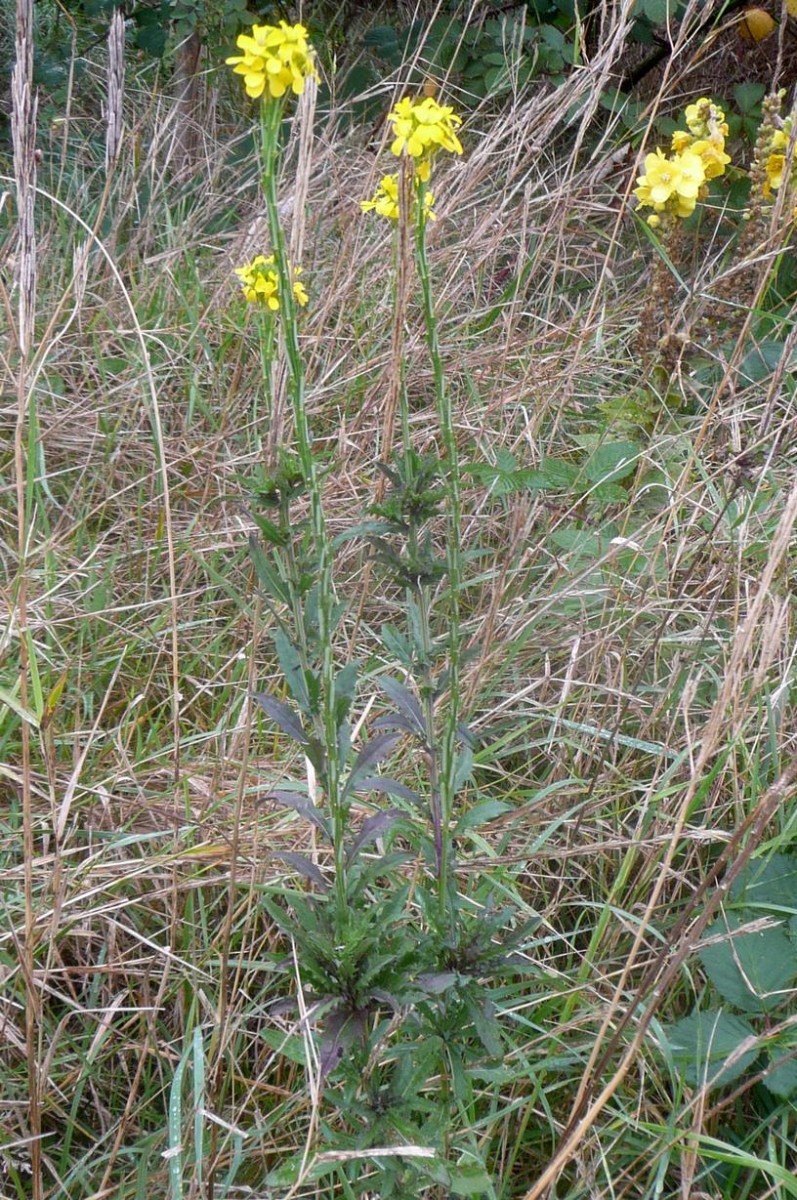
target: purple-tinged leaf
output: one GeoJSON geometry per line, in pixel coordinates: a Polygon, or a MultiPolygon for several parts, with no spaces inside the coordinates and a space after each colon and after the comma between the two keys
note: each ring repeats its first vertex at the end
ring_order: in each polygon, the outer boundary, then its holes
{"type": "Polygon", "coordinates": [[[429,994],[436,995],[441,994],[456,984],[458,977],[456,973],[452,972],[430,972],[421,974],[417,978],[417,983],[423,990],[429,994]]]}
{"type": "Polygon", "coordinates": [[[301,745],[305,746],[309,745],[309,739],[298,717],[289,706],[266,693],[253,693],[254,698],[260,705],[271,720],[289,737],[301,745]]]}
{"type": "Polygon", "coordinates": [[[396,707],[411,723],[415,732],[420,736],[425,738],[426,730],[423,712],[421,705],[416,696],[404,685],[397,680],[389,676],[382,676],[378,682],[383,691],[396,707]]]}
{"type": "Polygon", "coordinates": [[[356,1011],[346,1008],[332,1013],[328,1018],[322,1035],[319,1060],[320,1079],[324,1081],[331,1071],[340,1064],[347,1050],[357,1038],[363,1036],[366,1012],[356,1011]]]}
{"type": "Polygon", "coordinates": [[[397,810],[386,810],[366,819],[363,823],[359,833],[350,846],[347,853],[347,863],[352,862],[363,847],[374,841],[395,824],[402,814],[397,810]]]}
{"type": "Polygon", "coordinates": [[[372,725],[372,729],[379,730],[386,729],[393,730],[397,729],[417,737],[417,731],[414,722],[410,721],[399,713],[387,713],[375,719],[372,725]]]}
{"type": "Polygon", "coordinates": [[[371,791],[396,797],[416,807],[423,807],[422,797],[415,791],[399,781],[387,776],[367,776],[357,781],[353,790],[359,793],[371,791]]]}
{"type": "Polygon", "coordinates": [[[359,752],[350,772],[346,787],[346,792],[356,790],[358,777],[364,773],[372,769],[388,756],[399,740],[399,735],[395,733],[382,733],[370,739],[359,752]]]}
{"type": "Polygon", "coordinates": [[[304,794],[288,790],[276,789],[267,793],[263,799],[267,800],[271,799],[283,806],[291,809],[308,820],[331,841],[332,837],[330,828],[326,819],[317,807],[304,794]]]}
{"type": "Polygon", "coordinates": [[[305,856],[297,853],[285,851],[279,851],[273,856],[292,866],[296,871],[315,884],[323,891],[328,891],[327,881],[317,866],[305,856]]]}

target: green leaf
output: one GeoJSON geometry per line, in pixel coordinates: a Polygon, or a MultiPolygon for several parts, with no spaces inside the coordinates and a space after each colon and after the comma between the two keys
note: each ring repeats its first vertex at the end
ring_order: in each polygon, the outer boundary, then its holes
{"type": "Polygon", "coordinates": [[[474,1164],[449,1168],[450,1184],[450,1190],[454,1195],[463,1196],[478,1196],[492,1191],[492,1182],[488,1174],[483,1167],[474,1164]]]}
{"type": "Polygon", "coordinates": [[[455,828],[455,835],[462,834],[468,830],[477,828],[501,816],[512,809],[512,805],[496,800],[491,800],[472,806],[459,820],[455,828]]]}
{"type": "Polygon", "coordinates": [[[742,114],[746,114],[758,107],[766,92],[766,85],[751,81],[736,85],[733,90],[733,94],[736,105],[742,114]]]}
{"type": "Polygon", "coordinates": [[[731,889],[731,897],[742,902],[752,908],[786,909],[797,914],[797,858],[789,855],[775,854],[765,863],[758,861],[750,862],[731,889]]]}
{"type": "Polygon", "coordinates": [[[772,927],[759,932],[735,934],[736,930],[750,922],[755,916],[750,911],[730,915],[722,921],[715,922],[708,931],[709,935],[721,935],[726,932],[730,935],[727,940],[706,947],[698,953],[705,971],[724,1001],[745,1012],[757,1013],[771,1010],[782,1004],[785,998],[784,994],[797,977],[797,958],[787,932],[781,927],[772,927]]]}
{"type": "Polygon", "coordinates": [[[746,1051],[727,1066],[722,1066],[746,1040],[755,1036],[755,1031],[747,1022],[736,1016],[716,1010],[693,1014],[670,1027],[666,1032],[672,1058],[687,1084],[693,1087],[708,1082],[711,1088],[728,1085],[751,1067],[759,1054],[756,1048],[746,1051]]]}
{"type": "Polygon", "coordinates": [[[632,441],[620,441],[616,442],[605,442],[595,450],[585,465],[584,472],[589,482],[606,484],[624,479],[636,471],[640,452],[640,446],[632,441]]]}
{"type": "MultiPolygon", "coordinates": [[[[764,1085],[770,1093],[782,1099],[790,1099],[797,1094],[797,1061],[793,1058],[778,1058],[778,1048],[774,1045],[771,1049],[771,1062],[765,1073],[763,1080],[764,1085]]],[[[795,1048],[791,1047],[789,1052],[794,1053],[795,1048]]]]}

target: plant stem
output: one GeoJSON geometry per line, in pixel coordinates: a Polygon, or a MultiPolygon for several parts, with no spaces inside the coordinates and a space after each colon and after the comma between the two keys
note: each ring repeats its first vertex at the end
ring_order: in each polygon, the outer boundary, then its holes
{"type": "Polygon", "coordinates": [[[280,310],[288,365],[290,398],[293,412],[299,461],[309,497],[312,536],[318,571],[318,632],[322,658],[321,675],[321,729],[325,753],[323,779],[327,803],[332,817],[335,867],[335,895],[341,919],[346,911],[346,887],[344,842],[346,811],[341,801],[337,719],[335,697],[335,676],[332,641],[335,602],[332,578],[332,552],[325,525],[320,484],[312,449],[312,440],[306,410],[306,380],[299,342],[297,314],[292,275],[279,215],[277,180],[278,144],[282,105],[268,98],[261,104],[261,131],[263,168],[262,183],[272,247],[278,274],[280,310]]]}
{"type": "Polygon", "coordinates": [[[433,368],[437,412],[444,452],[448,462],[448,526],[446,542],[446,558],[449,587],[449,702],[442,739],[439,784],[439,796],[441,827],[441,857],[439,873],[439,916],[441,927],[445,924],[448,912],[451,865],[451,823],[455,793],[456,750],[459,719],[460,633],[459,597],[461,574],[460,534],[461,512],[458,459],[452,413],[440,348],[426,243],[426,182],[417,179],[416,253],[422,296],[427,343],[433,368]]]}

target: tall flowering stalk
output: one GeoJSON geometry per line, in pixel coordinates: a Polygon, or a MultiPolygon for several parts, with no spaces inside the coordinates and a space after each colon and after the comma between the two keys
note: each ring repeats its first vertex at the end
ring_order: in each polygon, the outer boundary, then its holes
{"type": "MultiPolygon", "coordinates": [[[[435,219],[433,195],[429,187],[434,160],[441,151],[457,154],[463,153],[457,133],[461,120],[450,107],[438,104],[432,97],[417,102],[406,96],[395,105],[388,118],[394,135],[390,151],[405,162],[399,174],[383,177],[373,198],[361,203],[362,208],[397,222],[410,219],[414,226],[415,256],[420,283],[427,344],[432,364],[438,421],[448,470],[448,525],[446,541],[446,567],[450,594],[448,658],[449,703],[441,740],[439,762],[435,754],[431,754],[431,812],[438,873],[438,920],[443,929],[448,915],[451,872],[451,826],[456,788],[456,768],[460,705],[459,688],[461,652],[459,596],[462,578],[460,536],[461,512],[458,457],[452,411],[439,340],[426,237],[429,222],[435,219]],[[402,188],[402,180],[408,170],[410,178],[409,188],[402,188]]],[[[418,609],[426,659],[430,654],[429,605],[424,596],[418,609]]],[[[424,700],[429,739],[433,736],[433,691],[430,680],[426,680],[424,700]]],[[[410,470],[412,462],[407,424],[404,420],[405,460],[410,470]]]]}
{"type": "Polygon", "coordinates": [[[299,466],[309,499],[311,536],[318,574],[317,595],[318,644],[322,655],[319,718],[324,749],[322,783],[332,823],[335,870],[335,897],[341,915],[347,904],[344,836],[347,815],[341,788],[335,677],[332,641],[335,608],[332,573],[332,549],[325,525],[321,488],[312,447],[312,440],[306,407],[306,380],[298,333],[298,307],[307,303],[307,294],[297,278],[300,269],[290,265],[278,207],[279,133],[286,93],[302,95],[307,79],[316,77],[315,57],[304,27],[280,21],[278,26],[252,26],[251,35],[241,35],[236,42],[242,54],[226,60],[244,79],[247,95],[260,101],[260,117],[262,172],[261,183],[265,201],[272,256],[260,256],[237,273],[247,299],[279,317],[283,331],[299,466]]]}

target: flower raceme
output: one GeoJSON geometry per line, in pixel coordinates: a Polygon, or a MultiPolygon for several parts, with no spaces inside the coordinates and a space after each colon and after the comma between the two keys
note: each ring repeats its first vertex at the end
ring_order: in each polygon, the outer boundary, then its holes
{"type": "Polygon", "coordinates": [[[450,106],[440,105],[433,97],[427,97],[421,101],[415,101],[408,97],[403,97],[387,116],[393,131],[392,153],[397,157],[405,153],[415,160],[416,170],[420,178],[425,181],[429,178],[432,157],[441,149],[460,155],[463,150],[456,131],[462,121],[450,106]]]}
{"type": "Polygon", "coordinates": [[[263,95],[278,100],[290,89],[297,95],[302,95],[307,77],[317,78],[314,52],[307,39],[307,29],[300,24],[291,26],[281,19],[278,26],[264,25],[253,25],[251,35],[243,34],[237,38],[236,44],[243,54],[226,58],[226,63],[233,66],[234,73],[243,75],[247,95],[255,99],[263,95]]]}
{"type": "MultiPolygon", "coordinates": [[[[248,302],[275,312],[280,310],[279,289],[279,280],[274,257],[258,255],[248,264],[240,268],[236,268],[234,273],[238,276],[245,298],[248,302]]],[[[296,302],[302,307],[307,304],[309,298],[303,285],[294,278],[293,284],[293,292],[296,302]]],[[[301,273],[301,268],[293,268],[294,277],[301,273]]]]}
{"type": "MultiPolygon", "coordinates": [[[[399,204],[399,182],[397,174],[383,176],[372,199],[361,201],[360,205],[363,212],[375,211],[378,215],[393,221],[398,221],[400,213],[399,204]]],[[[427,190],[424,196],[424,215],[426,219],[436,220],[432,207],[434,200],[433,194],[427,190]]],[[[417,214],[417,198],[413,207],[417,214]]]]}
{"type": "Polygon", "coordinates": [[[731,157],[725,153],[725,140],[728,130],[723,111],[708,99],[703,98],[686,108],[685,120],[688,130],[677,130],[672,136],[672,153],[668,158],[660,148],[644,157],[644,174],[639,176],[634,190],[639,208],[652,207],[655,211],[647,220],[654,227],[660,223],[660,213],[665,212],[682,219],[691,215],[699,198],[707,195],[706,182],[722,175],[731,157]]]}

